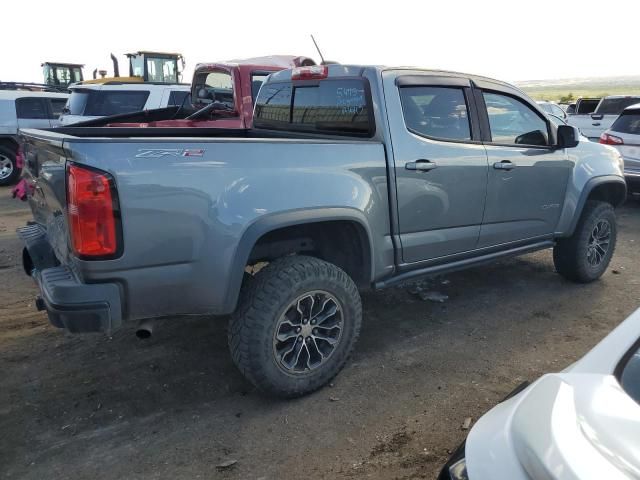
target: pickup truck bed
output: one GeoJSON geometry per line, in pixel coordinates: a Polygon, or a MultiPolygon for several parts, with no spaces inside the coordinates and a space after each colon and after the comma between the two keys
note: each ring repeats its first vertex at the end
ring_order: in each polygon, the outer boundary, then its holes
{"type": "Polygon", "coordinates": [[[305,394],[327,383],[345,363],[360,331],[362,312],[358,289],[387,287],[422,276],[437,274],[553,246],[557,272],[572,280],[586,282],[599,278],[611,259],[616,234],[613,210],[626,196],[619,153],[610,147],[580,140],[575,128],[555,125],[518,89],[494,80],[450,72],[335,65],[297,69],[272,74],[259,92],[251,130],[67,127],[60,129],[23,131],[27,178],[35,224],[25,228],[25,269],[41,287],[40,306],[48,311],[53,324],[74,331],[112,331],[125,321],[181,314],[230,314],[229,341],[233,359],[249,380],[265,391],[286,397],[305,394]]]}

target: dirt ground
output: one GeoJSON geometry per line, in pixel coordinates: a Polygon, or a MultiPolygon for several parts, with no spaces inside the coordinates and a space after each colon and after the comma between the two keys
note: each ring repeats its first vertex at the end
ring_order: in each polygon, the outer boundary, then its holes
{"type": "Polygon", "coordinates": [[[296,401],[282,401],[261,396],[238,374],[227,352],[225,319],[187,318],[161,320],[151,340],[137,340],[133,324],[110,338],[99,334],[73,336],[49,325],[44,314],[35,311],[33,299],[37,289],[20,267],[20,245],[13,231],[30,217],[25,205],[8,198],[7,188],[0,190],[0,478],[15,479],[302,479],[399,479],[434,478],[450,452],[466,435],[461,426],[468,416],[475,420],[521,381],[564,368],[587,351],[640,304],[640,272],[636,258],[640,240],[640,205],[632,202],[618,211],[619,235],[617,254],[602,280],[589,285],[573,285],[555,274],[548,251],[446,276],[434,286],[450,298],[442,304],[422,300],[404,288],[365,294],[363,332],[351,361],[330,387],[296,401]]]}

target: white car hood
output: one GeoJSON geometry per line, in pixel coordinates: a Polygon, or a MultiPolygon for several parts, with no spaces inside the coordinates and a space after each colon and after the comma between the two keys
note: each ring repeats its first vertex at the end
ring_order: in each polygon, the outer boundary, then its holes
{"type": "Polygon", "coordinates": [[[620,360],[640,336],[640,311],[636,311],[583,358],[563,372],[544,376],[514,397],[498,405],[479,420],[468,436],[465,451],[468,475],[471,480],[528,479],[613,479],[640,478],[640,405],[625,393],[613,373],[620,360]]]}

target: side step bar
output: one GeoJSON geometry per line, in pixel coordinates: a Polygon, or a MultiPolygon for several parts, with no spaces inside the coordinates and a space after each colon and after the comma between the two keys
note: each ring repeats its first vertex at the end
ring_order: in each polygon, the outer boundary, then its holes
{"type": "Polygon", "coordinates": [[[497,259],[520,255],[553,247],[556,243],[552,240],[546,240],[536,243],[490,253],[476,257],[472,257],[448,263],[429,266],[401,273],[388,279],[379,281],[374,284],[374,289],[381,289],[400,284],[415,278],[433,276],[465,269],[476,266],[491,263],[497,259]]]}

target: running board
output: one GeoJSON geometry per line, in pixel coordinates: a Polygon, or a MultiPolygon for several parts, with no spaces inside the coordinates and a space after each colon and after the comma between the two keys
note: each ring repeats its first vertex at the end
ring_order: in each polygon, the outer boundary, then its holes
{"type": "Polygon", "coordinates": [[[500,251],[490,253],[480,256],[467,258],[453,262],[420,268],[402,273],[387,279],[375,283],[373,288],[380,289],[397,285],[415,278],[439,275],[439,274],[448,273],[493,262],[498,259],[525,254],[553,247],[556,243],[552,240],[546,240],[536,243],[500,251]]]}

